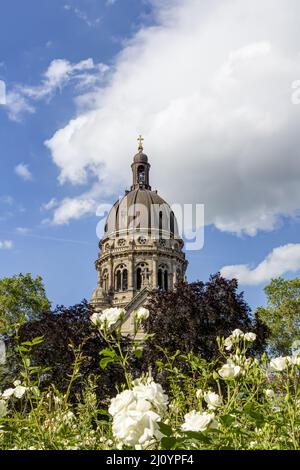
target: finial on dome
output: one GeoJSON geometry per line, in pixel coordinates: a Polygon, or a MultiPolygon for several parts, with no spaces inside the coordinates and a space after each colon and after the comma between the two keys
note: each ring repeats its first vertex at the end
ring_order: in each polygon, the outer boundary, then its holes
{"type": "Polygon", "coordinates": [[[143,151],[144,147],[143,149],[143,146],[144,139],[141,134],[138,139],[137,139],[139,143],[138,151],[139,149],[139,151],[143,151]]]}

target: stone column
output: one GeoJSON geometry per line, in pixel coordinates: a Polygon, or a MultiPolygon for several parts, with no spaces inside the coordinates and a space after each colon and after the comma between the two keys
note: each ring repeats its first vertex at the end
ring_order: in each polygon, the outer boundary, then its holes
{"type": "Polygon", "coordinates": [[[133,290],[134,288],[134,256],[132,253],[129,258],[128,271],[128,290],[133,290]]]}
{"type": "Polygon", "coordinates": [[[113,258],[111,255],[110,260],[110,278],[109,289],[113,290],[114,292],[114,271],[113,258]]]}
{"type": "Polygon", "coordinates": [[[158,261],[156,256],[153,256],[152,269],[152,285],[153,289],[157,289],[157,275],[158,265],[158,261]]]}
{"type": "Polygon", "coordinates": [[[174,289],[174,287],[177,281],[177,266],[175,262],[173,265],[173,282],[172,289],[174,289]]]}

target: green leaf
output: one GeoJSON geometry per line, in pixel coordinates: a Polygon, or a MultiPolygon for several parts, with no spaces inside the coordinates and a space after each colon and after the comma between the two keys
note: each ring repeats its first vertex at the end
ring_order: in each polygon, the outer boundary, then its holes
{"type": "Polygon", "coordinates": [[[263,415],[257,411],[257,410],[254,404],[252,403],[248,403],[244,408],[245,413],[256,422],[257,425],[260,426],[265,422],[265,419],[263,415]]]}
{"type": "Polygon", "coordinates": [[[212,441],[211,440],[206,434],[199,432],[187,431],[189,432],[185,432],[185,435],[191,439],[195,440],[208,444],[212,441]]]}
{"type": "Polygon", "coordinates": [[[32,340],[32,344],[33,346],[43,343],[44,339],[44,336],[39,336],[41,337],[37,337],[32,340]]]}
{"type": "Polygon", "coordinates": [[[115,361],[110,357],[106,357],[102,359],[101,360],[99,364],[101,368],[101,369],[105,369],[108,365],[110,363],[115,361]]]}
{"type": "Polygon", "coordinates": [[[24,346],[18,346],[17,349],[18,352],[27,352],[30,350],[24,346]]]}
{"type": "Polygon", "coordinates": [[[140,359],[143,355],[143,350],[141,349],[136,349],[134,352],[136,358],[140,359]]]}
{"type": "Polygon", "coordinates": [[[176,438],[172,437],[163,437],[161,441],[161,448],[164,450],[172,450],[174,446],[175,446],[177,441],[176,438]]]}
{"type": "Polygon", "coordinates": [[[173,432],[172,428],[168,425],[162,422],[159,422],[159,428],[160,432],[166,436],[170,436],[174,433],[173,432]]]}
{"type": "Polygon", "coordinates": [[[220,416],[220,418],[219,418],[221,422],[225,427],[229,427],[231,426],[234,421],[235,423],[235,417],[231,415],[227,414],[227,415],[220,416]]]}
{"type": "Polygon", "coordinates": [[[107,357],[109,357],[114,358],[116,355],[115,351],[112,350],[108,348],[105,348],[100,351],[100,355],[107,357]]]}

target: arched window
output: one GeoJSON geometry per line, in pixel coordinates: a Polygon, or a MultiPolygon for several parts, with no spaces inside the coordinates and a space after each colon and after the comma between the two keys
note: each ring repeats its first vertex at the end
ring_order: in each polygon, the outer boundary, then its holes
{"type": "Polygon", "coordinates": [[[142,272],[141,268],[137,268],[136,275],[136,286],[137,290],[141,290],[142,282],[142,272]]]}
{"type": "Polygon", "coordinates": [[[128,273],[127,269],[124,269],[122,275],[122,290],[125,291],[128,289],[128,273]]]}
{"type": "Polygon", "coordinates": [[[166,269],[164,272],[164,290],[167,291],[168,291],[168,272],[166,269]]]}
{"type": "Polygon", "coordinates": [[[102,287],[105,293],[106,292],[108,291],[108,274],[107,270],[104,270],[102,277],[102,287]]]}
{"type": "Polygon", "coordinates": [[[116,273],[116,283],[115,288],[118,292],[119,291],[121,290],[122,280],[122,275],[121,270],[118,270],[116,273]]]}
{"type": "Polygon", "coordinates": [[[158,288],[161,290],[163,290],[163,273],[162,269],[159,269],[158,272],[158,288]]]}
{"type": "Polygon", "coordinates": [[[138,169],[138,182],[142,184],[145,183],[145,170],[144,166],[139,166],[138,169]]]}
{"type": "Polygon", "coordinates": [[[167,266],[163,265],[161,265],[158,270],[158,289],[165,291],[168,291],[169,289],[169,280],[168,275],[169,277],[167,266]]]}
{"type": "Polygon", "coordinates": [[[175,220],[174,213],[175,212],[171,211],[170,216],[170,231],[171,235],[175,236],[174,235],[175,225],[175,220]]]}
{"type": "Polygon", "coordinates": [[[161,210],[159,213],[159,236],[161,239],[162,235],[163,219],[163,215],[161,210]]]}
{"type": "Polygon", "coordinates": [[[118,291],[126,291],[128,288],[128,272],[125,265],[121,265],[116,269],[115,274],[115,290],[118,291]]]}

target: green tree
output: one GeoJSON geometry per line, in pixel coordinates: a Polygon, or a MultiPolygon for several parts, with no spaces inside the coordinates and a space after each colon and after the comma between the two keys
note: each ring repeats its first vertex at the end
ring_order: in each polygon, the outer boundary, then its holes
{"type": "Polygon", "coordinates": [[[51,306],[49,301],[46,296],[45,290],[41,276],[34,278],[28,273],[24,275],[20,274],[12,277],[0,279],[0,332],[8,332],[12,325],[20,321],[21,319],[26,321],[38,319],[42,312],[50,310],[51,306]]]}
{"type": "Polygon", "coordinates": [[[271,332],[268,342],[272,353],[287,354],[291,352],[292,341],[300,339],[300,278],[286,280],[282,278],[271,279],[271,283],[264,288],[267,298],[267,307],[258,307],[257,312],[259,319],[267,325],[271,332]]]}

